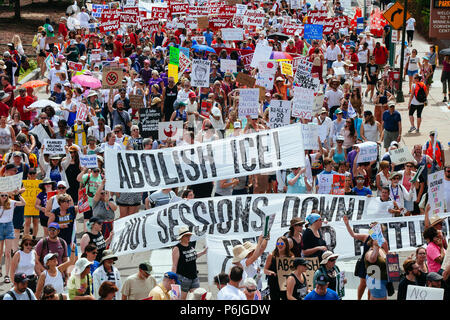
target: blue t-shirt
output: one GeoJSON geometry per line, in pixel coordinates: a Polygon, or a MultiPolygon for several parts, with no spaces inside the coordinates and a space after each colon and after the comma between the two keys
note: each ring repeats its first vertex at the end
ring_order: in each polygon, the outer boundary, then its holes
{"type": "Polygon", "coordinates": [[[212,46],[211,45],[213,38],[213,34],[214,33],[210,32],[205,31],[203,34],[203,35],[205,38],[205,40],[208,45],[208,46],[212,46]]]}
{"type": "Polygon", "coordinates": [[[370,188],[365,187],[364,186],[361,190],[356,187],[355,186],[352,190],[356,195],[363,196],[372,195],[372,192],[370,188]]]}
{"type": "Polygon", "coordinates": [[[382,119],[384,124],[383,125],[385,130],[392,132],[398,132],[399,130],[398,122],[402,121],[401,120],[401,116],[399,112],[395,110],[392,115],[390,114],[389,110],[385,110],[387,111],[384,111],[382,119]]]}
{"type": "Polygon", "coordinates": [[[337,293],[334,291],[328,288],[326,294],[322,296],[322,295],[317,294],[315,290],[314,290],[308,294],[307,294],[303,300],[340,300],[340,299],[337,293]]]}
{"type": "MultiPolygon", "coordinates": [[[[295,184],[291,186],[288,182],[287,185],[287,192],[285,193],[295,194],[293,193],[298,193],[303,194],[307,193],[306,185],[304,179],[304,174],[300,175],[295,184]]],[[[287,177],[287,182],[295,177],[295,174],[291,172],[287,177]]]]}

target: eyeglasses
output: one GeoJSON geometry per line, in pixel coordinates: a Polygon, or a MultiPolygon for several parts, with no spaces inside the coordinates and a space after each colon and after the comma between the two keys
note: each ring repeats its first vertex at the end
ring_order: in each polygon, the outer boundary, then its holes
{"type": "Polygon", "coordinates": [[[337,260],[337,258],[333,258],[328,260],[331,262],[333,262],[337,260]]]}
{"type": "Polygon", "coordinates": [[[284,242],[277,242],[276,245],[279,246],[284,245],[284,242]]]}
{"type": "Polygon", "coordinates": [[[34,245],[30,242],[27,242],[22,245],[24,246],[32,246],[34,245]]]}
{"type": "Polygon", "coordinates": [[[58,189],[65,189],[67,188],[63,186],[59,186],[59,187],[56,188],[58,189]]]}

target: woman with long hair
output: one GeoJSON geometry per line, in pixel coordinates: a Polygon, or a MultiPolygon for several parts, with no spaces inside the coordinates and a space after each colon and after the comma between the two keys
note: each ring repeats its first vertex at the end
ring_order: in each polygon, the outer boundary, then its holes
{"type": "Polygon", "coordinates": [[[356,130],[353,119],[349,117],[346,121],[345,126],[341,129],[340,133],[344,138],[343,148],[344,148],[347,154],[351,151],[353,146],[356,142],[357,137],[356,130]]]}
{"type": "Polygon", "coordinates": [[[267,276],[269,289],[270,289],[270,296],[271,300],[287,300],[286,291],[280,291],[279,283],[278,283],[276,262],[277,258],[294,257],[294,255],[289,248],[288,239],[284,236],[277,238],[276,247],[267,257],[264,268],[264,272],[267,276]]]}
{"type": "Polygon", "coordinates": [[[363,113],[362,99],[361,95],[361,91],[360,87],[354,87],[352,91],[351,90],[350,101],[351,105],[359,116],[363,113]]]}
{"type": "Polygon", "coordinates": [[[12,259],[10,270],[10,275],[12,279],[16,273],[26,273],[28,280],[28,287],[34,292],[36,291],[38,267],[36,263],[36,253],[33,247],[36,245],[36,241],[32,239],[32,237],[28,235],[23,235],[18,251],[16,251],[12,259]]]}
{"type": "Polygon", "coordinates": [[[74,146],[70,146],[69,151],[71,158],[70,163],[65,170],[69,186],[68,190],[68,194],[73,198],[74,203],[78,203],[78,193],[79,183],[76,178],[81,171],[81,167],[78,149],[74,146]]]}
{"type": "Polygon", "coordinates": [[[49,193],[53,193],[56,187],[56,183],[48,178],[44,178],[43,182],[39,184],[39,187],[42,191],[38,194],[36,198],[35,207],[39,212],[39,216],[40,224],[43,228],[44,233],[44,237],[48,237],[48,228],[47,230],[48,222],[49,217],[45,214],[46,210],[47,200],[49,193]]]}
{"type": "Polygon", "coordinates": [[[43,144],[40,151],[39,162],[42,172],[45,172],[45,177],[49,178],[53,181],[58,182],[62,180],[68,183],[67,179],[66,170],[70,164],[72,158],[69,152],[69,148],[67,145],[65,146],[66,156],[63,158],[58,155],[51,155],[48,162],[44,157],[44,144],[43,144]]]}
{"type": "Polygon", "coordinates": [[[367,245],[369,249],[364,256],[364,262],[366,270],[375,269],[380,271],[370,274],[366,273],[366,283],[370,293],[370,300],[387,300],[387,290],[386,286],[388,281],[387,275],[386,258],[387,253],[384,248],[380,247],[377,240],[373,240],[370,236],[367,241],[367,245]]]}
{"type": "Polygon", "coordinates": [[[379,171],[376,176],[376,184],[378,192],[381,193],[383,187],[388,187],[390,183],[389,181],[390,173],[390,165],[388,161],[383,160],[382,162],[381,160],[379,167],[379,171]]]}
{"type": "MultiPolygon", "coordinates": [[[[11,282],[9,274],[10,274],[11,258],[12,249],[15,239],[13,221],[14,208],[17,206],[25,206],[25,201],[22,196],[18,194],[19,201],[13,200],[9,198],[15,193],[0,192],[0,261],[3,256],[3,253],[5,253],[5,273],[4,282],[9,283],[11,282]]],[[[2,276],[1,267],[0,265],[0,277],[2,276]]]]}
{"type": "Polygon", "coordinates": [[[0,117],[0,156],[4,156],[9,151],[12,146],[14,141],[15,141],[15,133],[13,128],[9,125],[7,125],[7,117],[3,115],[1,116],[0,117]]]}
{"type": "Polygon", "coordinates": [[[66,294],[61,294],[63,293],[57,294],[57,293],[54,287],[50,284],[51,285],[47,285],[43,288],[41,297],[38,297],[39,300],[68,300],[68,298],[66,294]]]}
{"type": "Polygon", "coordinates": [[[419,286],[424,286],[426,285],[426,277],[429,272],[429,270],[427,260],[427,249],[424,247],[420,247],[416,249],[415,254],[415,259],[421,273],[421,274],[417,280],[419,286]]]}
{"type": "Polygon", "coordinates": [[[407,74],[408,75],[409,81],[409,94],[411,94],[411,89],[413,82],[413,78],[419,71],[422,67],[420,60],[416,53],[418,53],[416,49],[412,49],[411,54],[407,59],[406,65],[404,69],[404,76],[405,78],[407,74]]]}
{"type": "Polygon", "coordinates": [[[387,110],[388,108],[388,101],[390,101],[393,97],[391,93],[387,90],[383,82],[379,80],[379,84],[377,93],[374,99],[375,107],[374,109],[374,113],[376,121],[381,122],[383,112],[387,110]]]}
{"type": "Polygon", "coordinates": [[[361,137],[365,143],[367,141],[375,142],[379,142],[380,137],[382,130],[381,123],[375,119],[375,118],[370,110],[367,110],[363,112],[364,120],[362,127],[361,125],[361,137]]]}

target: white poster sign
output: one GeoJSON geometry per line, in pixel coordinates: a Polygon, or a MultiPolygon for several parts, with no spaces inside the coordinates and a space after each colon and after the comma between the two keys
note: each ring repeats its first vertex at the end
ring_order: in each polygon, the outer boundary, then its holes
{"type": "Polygon", "coordinates": [[[307,150],[319,150],[318,138],[319,134],[319,128],[320,126],[314,123],[310,123],[306,124],[302,124],[302,133],[304,144],[304,149],[307,150]]]}
{"type": "Polygon", "coordinates": [[[292,102],[292,117],[302,118],[310,120],[314,114],[313,113],[314,97],[314,90],[301,87],[294,87],[294,96],[292,102]]]}
{"type": "Polygon", "coordinates": [[[210,63],[210,61],[208,60],[194,59],[192,63],[191,84],[194,87],[209,87],[210,63]]]}
{"type": "Polygon", "coordinates": [[[255,119],[258,117],[259,107],[260,107],[259,102],[259,88],[251,88],[247,89],[239,89],[239,95],[238,116],[241,120],[249,116],[255,119]]]}
{"type": "Polygon", "coordinates": [[[428,175],[428,202],[431,207],[431,214],[439,214],[443,212],[445,207],[446,197],[444,183],[445,178],[444,175],[444,170],[441,170],[434,173],[428,175]]]}
{"type": "Polygon", "coordinates": [[[377,159],[378,151],[378,147],[376,142],[367,141],[369,142],[359,143],[361,144],[356,144],[357,147],[359,147],[359,152],[357,156],[358,158],[356,163],[369,162],[376,160],[377,159]]]}
{"type": "Polygon", "coordinates": [[[225,73],[236,73],[237,71],[237,62],[236,60],[228,59],[221,59],[220,62],[220,70],[225,73]]]}
{"type": "Polygon", "coordinates": [[[15,191],[21,188],[23,176],[22,172],[12,176],[0,177],[0,192],[10,192],[15,191]]]}
{"type": "Polygon", "coordinates": [[[271,100],[270,104],[269,113],[269,128],[276,128],[288,125],[290,122],[291,105],[291,101],[283,100],[271,100]]]}
{"type": "Polygon", "coordinates": [[[397,149],[391,150],[389,150],[390,157],[392,162],[397,165],[409,162],[414,162],[414,159],[411,153],[406,145],[402,147],[397,149]]]}
{"type": "Polygon", "coordinates": [[[244,37],[244,30],[241,28],[223,28],[222,30],[221,28],[222,36],[222,40],[227,41],[242,41],[244,37]]]}
{"type": "Polygon", "coordinates": [[[273,48],[269,46],[266,46],[261,42],[256,45],[252,60],[250,66],[254,68],[257,68],[260,61],[268,61],[272,52],[273,48]]]}
{"type": "Polygon", "coordinates": [[[48,154],[53,155],[57,154],[57,155],[66,153],[65,149],[66,141],[65,139],[47,139],[45,140],[44,141],[44,154],[48,154]]]}
{"type": "Polygon", "coordinates": [[[411,285],[408,285],[407,289],[406,300],[443,300],[444,298],[444,291],[446,291],[442,288],[427,287],[411,285]]]}
{"type": "Polygon", "coordinates": [[[41,143],[46,139],[50,139],[50,137],[47,132],[44,128],[42,124],[39,124],[31,130],[29,131],[32,133],[36,134],[36,135],[41,143]]]}
{"type": "Polygon", "coordinates": [[[97,159],[97,155],[93,154],[95,155],[80,155],[80,162],[82,167],[91,168],[97,168],[98,166],[97,159]]]}
{"type": "Polygon", "coordinates": [[[172,141],[176,141],[182,138],[183,134],[183,121],[179,120],[181,121],[173,121],[159,122],[158,125],[158,134],[159,140],[164,141],[168,140],[166,139],[171,139],[172,141]]]}

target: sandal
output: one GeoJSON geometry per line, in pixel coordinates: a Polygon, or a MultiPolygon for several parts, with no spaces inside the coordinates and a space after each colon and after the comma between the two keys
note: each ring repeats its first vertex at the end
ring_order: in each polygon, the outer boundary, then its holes
{"type": "Polygon", "coordinates": [[[10,283],[11,282],[9,276],[6,275],[4,278],[4,283],[10,283]]]}

